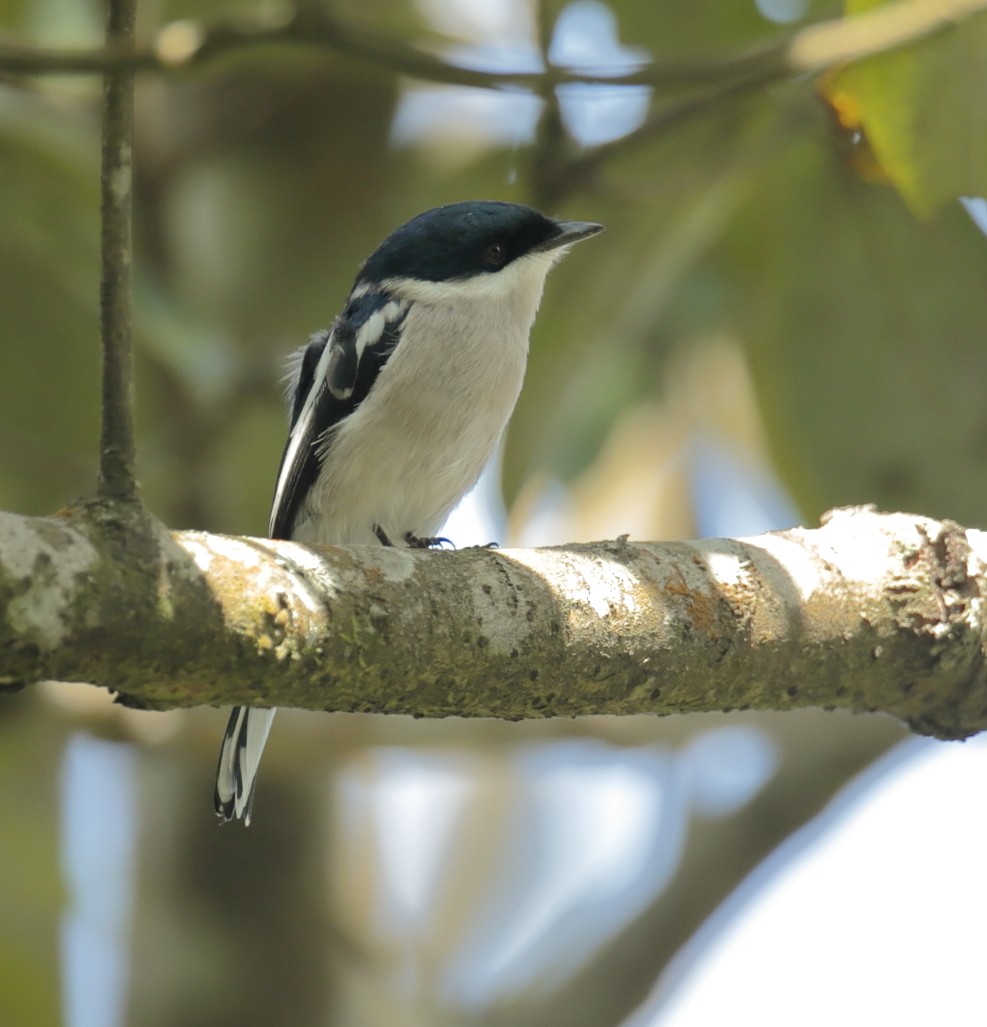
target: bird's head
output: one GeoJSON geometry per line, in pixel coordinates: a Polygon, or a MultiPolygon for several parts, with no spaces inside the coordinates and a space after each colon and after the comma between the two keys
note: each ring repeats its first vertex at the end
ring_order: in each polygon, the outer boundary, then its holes
{"type": "Polygon", "coordinates": [[[446,297],[496,298],[536,287],[539,296],[548,270],[575,243],[603,230],[602,224],[554,219],[526,206],[498,201],[467,201],[427,210],[392,232],[364,263],[357,278],[356,292],[369,292],[381,286],[409,299],[441,300],[446,297]]]}

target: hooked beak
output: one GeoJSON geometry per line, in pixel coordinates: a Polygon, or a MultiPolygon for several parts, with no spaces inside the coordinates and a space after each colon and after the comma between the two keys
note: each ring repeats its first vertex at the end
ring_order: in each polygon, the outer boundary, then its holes
{"type": "Polygon", "coordinates": [[[568,246],[597,234],[604,230],[604,226],[598,223],[575,221],[556,221],[557,234],[534,248],[533,252],[542,252],[568,246]]]}

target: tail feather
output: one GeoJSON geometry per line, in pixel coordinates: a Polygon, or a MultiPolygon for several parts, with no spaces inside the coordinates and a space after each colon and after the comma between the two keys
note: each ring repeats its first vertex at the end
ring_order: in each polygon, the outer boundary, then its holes
{"type": "Polygon", "coordinates": [[[258,767],[276,710],[247,707],[237,707],[232,710],[221,746],[217,769],[214,802],[216,812],[225,822],[236,817],[242,819],[247,826],[250,822],[258,767]]]}

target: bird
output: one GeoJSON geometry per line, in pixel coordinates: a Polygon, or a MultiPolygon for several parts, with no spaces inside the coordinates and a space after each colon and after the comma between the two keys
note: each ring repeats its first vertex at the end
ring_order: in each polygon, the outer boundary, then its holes
{"type": "MultiPolygon", "coordinates": [[[[475,484],[502,437],[522,387],[532,329],[548,272],[574,244],[604,230],[599,223],[556,219],[525,205],[474,199],[427,210],[394,230],[361,265],[343,310],[328,329],[316,332],[289,360],[288,389],[289,432],[278,471],[268,527],[268,536],[312,545],[371,543],[425,548],[446,541],[435,537],[449,513],[475,484]]],[[[258,767],[276,710],[243,706],[232,709],[219,754],[213,805],[222,822],[237,818],[250,824],[258,767]]]]}

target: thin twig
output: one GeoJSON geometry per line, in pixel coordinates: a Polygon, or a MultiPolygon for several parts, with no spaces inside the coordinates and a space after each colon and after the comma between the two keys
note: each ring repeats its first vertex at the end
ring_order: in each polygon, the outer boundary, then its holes
{"type": "MultiPolygon", "coordinates": [[[[138,498],[135,470],[132,329],[130,302],[133,94],[133,72],[119,69],[106,73],[104,80],[101,162],[101,268],[100,313],[103,366],[99,493],[104,499],[133,502],[138,498]]],[[[106,35],[108,46],[133,46],[136,0],[106,0],[106,35]]]]}
{"type": "Polygon", "coordinates": [[[0,70],[28,75],[83,74],[113,70],[176,72],[198,67],[228,52],[280,43],[308,46],[333,51],[423,81],[488,89],[520,88],[531,89],[557,84],[576,83],[687,88],[731,79],[746,74],[775,56],[777,45],[707,61],[646,63],[633,70],[601,69],[591,71],[553,67],[533,72],[472,68],[456,63],[390,35],[347,22],[326,10],[297,7],[262,17],[210,24],[178,20],[163,27],[150,47],[137,47],[117,42],[98,48],[39,48],[0,38],[0,70]]]}
{"type": "Polygon", "coordinates": [[[460,65],[389,35],[342,20],[323,8],[291,5],[254,19],[208,25],[190,20],[166,24],[150,47],[135,47],[119,39],[101,48],[56,49],[30,46],[11,39],[0,39],[0,70],[23,75],[84,74],[114,70],[173,72],[197,67],[227,52],[276,43],[287,43],[331,50],[419,80],[488,89],[520,88],[530,89],[567,83],[643,85],[671,90],[757,79],[765,68],[785,68],[789,74],[819,71],[840,62],[866,57],[915,42],[987,9],[987,0],[899,0],[860,14],[807,25],[788,37],[752,50],[707,61],[646,63],[631,71],[590,71],[553,67],[534,72],[472,68],[460,65]]]}
{"type": "Polygon", "coordinates": [[[664,107],[650,115],[637,129],[609,142],[598,145],[568,160],[565,173],[574,184],[588,181],[618,153],[624,153],[665,134],[672,129],[710,111],[719,109],[727,102],[739,99],[765,86],[789,76],[781,63],[766,67],[760,73],[725,84],[664,107]]]}

